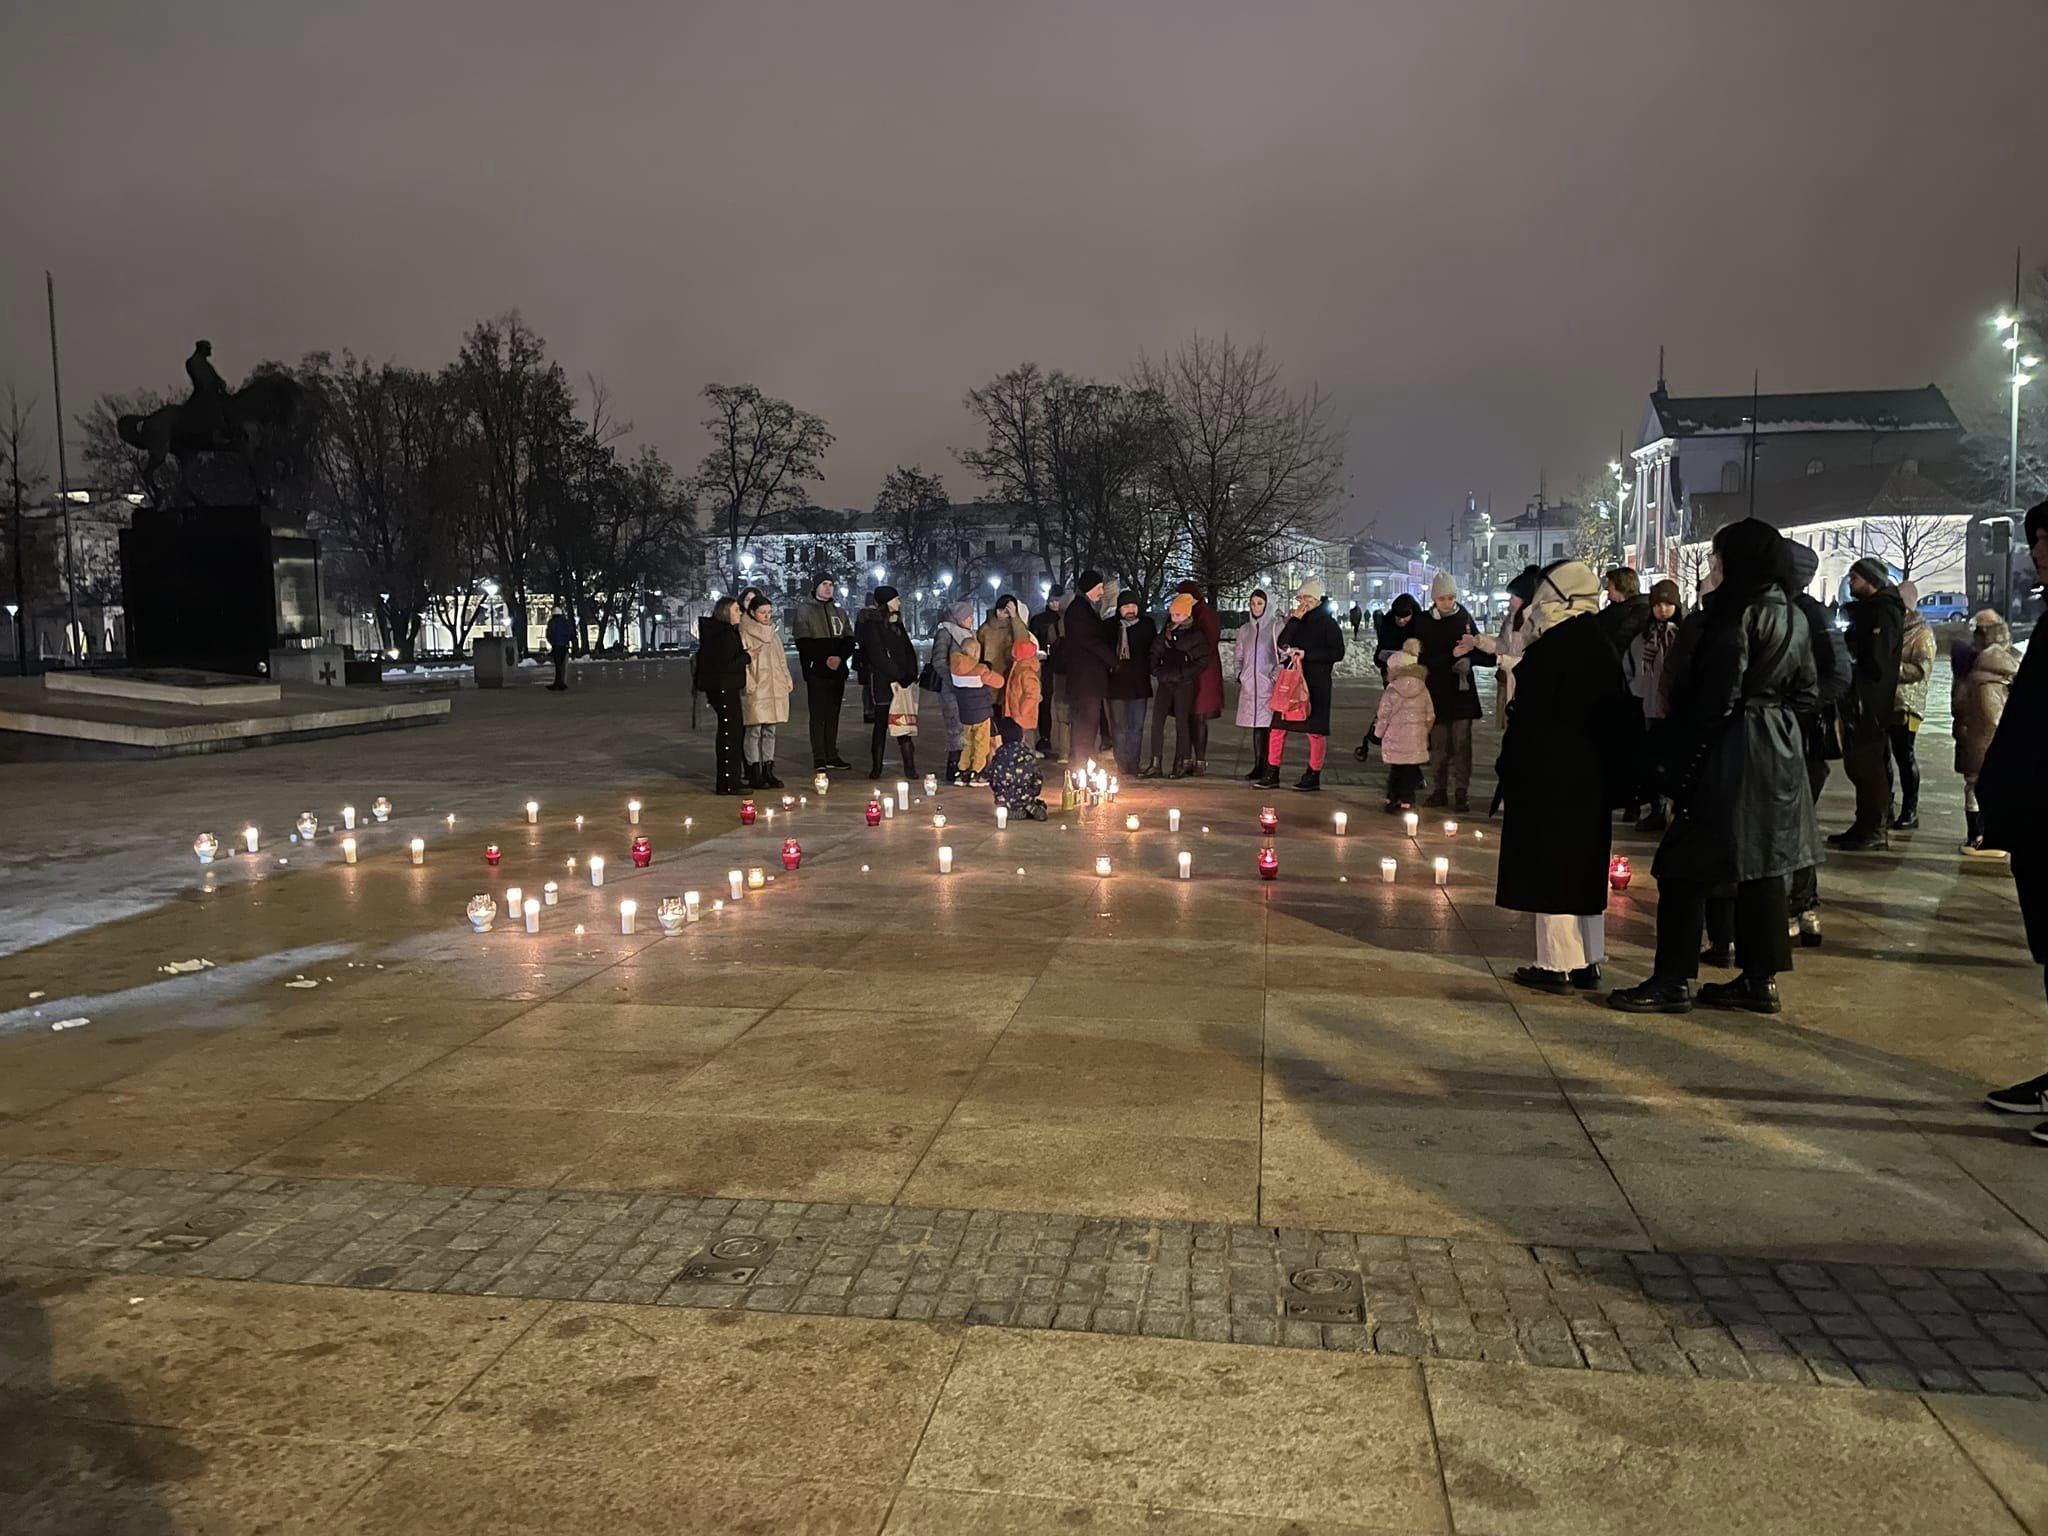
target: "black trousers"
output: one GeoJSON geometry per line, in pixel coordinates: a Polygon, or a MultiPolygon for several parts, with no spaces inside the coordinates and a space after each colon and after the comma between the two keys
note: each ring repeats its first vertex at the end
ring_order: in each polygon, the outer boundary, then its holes
{"type": "Polygon", "coordinates": [[[1193,759],[1205,763],[1207,758],[1209,731],[1209,717],[1195,714],[1191,719],[1191,754],[1193,759]]]}
{"type": "Polygon", "coordinates": [[[1070,740],[1069,761],[1084,762],[1089,758],[1103,755],[1102,736],[1104,701],[1101,697],[1076,694],[1070,698],[1070,740]]]}
{"type": "Polygon", "coordinates": [[[1164,761],[1162,753],[1166,720],[1170,716],[1174,719],[1175,745],[1172,767],[1182,767],[1201,754],[1194,746],[1196,722],[1191,720],[1196,686],[1194,679],[1180,682],[1159,682],[1154,696],[1150,756],[1155,764],[1164,761]]]}
{"type": "Polygon", "coordinates": [[[570,658],[569,648],[565,647],[555,647],[552,652],[552,659],[554,670],[554,679],[556,687],[566,687],[566,671],[570,658]]]}
{"type": "MultiPolygon", "coordinates": [[[[878,775],[883,768],[888,737],[887,705],[877,704],[872,728],[871,751],[871,770],[878,775]]],[[[915,754],[915,737],[903,736],[897,738],[905,778],[914,778],[917,774],[915,754]]]]}
{"type": "MultiPolygon", "coordinates": [[[[1738,969],[1749,976],[1771,976],[1791,968],[1786,878],[1781,876],[1739,883],[1734,889],[1732,929],[1738,969]]],[[[1660,880],[1654,972],[1658,978],[1692,980],[1698,975],[1699,956],[1714,888],[1705,882],[1660,880]]]]}
{"type": "Polygon", "coordinates": [[[1895,767],[1899,791],[1901,816],[1916,815],[1920,786],[1920,773],[1916,757],[1917,732],[1902,723],[1893,723],[1888,727],[1887,736],[1892,762],[1895,767]]]}
{"type": "Polygon", "coordinates": [[[1845,725],[1843,745],[1844,768],[1856,791],[1856,813],[1852,831],[1859,835],[1879,834],[1886,829],[1891,797],[1891,751],[1885,727],[1881,724],[1857,722],[1845,725]]]}
{"type": "Polygon", "coordinates": [[[706,697],[715,715],[714,760],[716,790],[740,787],[742,776],[741,749],[742,711],[738,690],[707,692],[706,697]]]}
{"type": "MultiPolygon", "coordinates": [[[[1820,905],[1816,865],[1794,871],[1789,878],[1789,911],[1794,914],[1818,911],[1820,905]]],[[[1805,759],[1812,801],[1816,804],[1830,775],[1829,760],[1809,748],[1805,759]]]]}
{"type": "Polygon", "coordinates": [[[838,758],[838,727],[847,675],[843,670],[806,677],[806,684],[811,748],[815,767],[822,767],[838,758]]]}

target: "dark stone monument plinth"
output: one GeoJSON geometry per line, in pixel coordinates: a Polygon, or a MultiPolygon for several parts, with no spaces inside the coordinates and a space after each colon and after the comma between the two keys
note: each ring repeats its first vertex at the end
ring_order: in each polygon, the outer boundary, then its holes
{"type": "Polygon", "coordinates": [[[178,667],[249,676],[264,676],[274,649],[318,640],[320,633],[318,542],[271,508],[247,507],[141,508],[119,537],[129,662],[136,667],[178,667]]]}

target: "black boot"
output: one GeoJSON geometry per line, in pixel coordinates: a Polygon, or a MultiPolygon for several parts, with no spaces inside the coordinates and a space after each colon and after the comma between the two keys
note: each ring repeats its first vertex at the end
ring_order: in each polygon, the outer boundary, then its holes
{"type": "Polygon", "coordinates": [[[1731,981],[1705,983],[1699,989],[1697,1000],[1701,1006],[1738,1009],[1764,1014],[1777,1014],[1783,1009],[1775,977],[1744,972],[1731,981]]]}
{"type": "Polygon", "coordinates": [[[915,781],[918,777],[914,741],[908,736],[899,738],[901,757],[905,778],[915,781]]]}
{"type": "Polygon", "coordinates": [[[1620,1011],[1638,1013],[1684,1014],[1692,1011],[1693,1001],[1689,984],[1681,979],[1670,979],[1653,976],[1638,985],[1609,992],[1607,999],[1609,1006],[1620,1011]]]}
{"type": "Polygon", "coordinates": [[[757,789],[762,787],[760,775],[760,763],[750,761],[743,764],[745,786],[750,789],[757,789]]]}
{"type": "Polygon", "coordinates": [[[1304,771],[1303,775],[1292,787],[1298,791],[1316,792],[1320,790],[1320,771],[1311,768],[1304,771]]]}
{"type": "Polygon", "coordinates": [[[946,756],[943,781],[947,786],[956,785],[959,781],[959,763],[961,754],[957,752],[949,752],[946,756]]]}
{"type": "Polygon", "coordinates": [[[1965,808],[1966,834],[1961,850],[1966,853],[1980,850],[1982,846],[1982,820],[1981,811],[1965,808]]]}
{"type": "Polygon", "coordinates": [[[1280,770],[1277,764],[1267,763],[1256,782],[1260,788],[1277,788],[1280,784],[1280,770]]]}
{"type": "Polygon", "coordinates": [[[1254,749],[1254,760],[1252,768],[1244,777],[1248,782],[1257,783],[1262,780],[1270,741],[1270,728],[1254,728],[1252,733],[1254,749]]]}
{"type": "Polygon", "coordinates": [[[765,760],[762,764],[762,781],[763,787],[771,789],[782,789],[786,785],[773,773],[774,765],[773,760],[765,760]]]}

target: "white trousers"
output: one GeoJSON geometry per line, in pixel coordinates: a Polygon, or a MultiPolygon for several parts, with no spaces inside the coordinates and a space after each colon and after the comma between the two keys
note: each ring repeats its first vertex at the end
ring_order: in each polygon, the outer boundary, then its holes
{"type": "Polygon", "coordinates": [[[1536,914],[1536,965],[1542,969],[1566,972],[1605,961],[1604,915],[1536,914]]]}

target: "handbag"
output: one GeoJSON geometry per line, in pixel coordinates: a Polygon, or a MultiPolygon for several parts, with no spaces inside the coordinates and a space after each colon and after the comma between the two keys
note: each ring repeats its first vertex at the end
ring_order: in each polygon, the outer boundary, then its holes
{"type": "Polygon", "coordinates": [[[1276,673],[1271,699],[1272,712],[1280,718],[1289,721],[1304,721],[1310,712],[1310,701],[1305,676],[1298,660],[1289,658],[1276,673]]]}
{"type": "Polygon", "coordinates": [[[918,686],[921,690],[936,693],[942,693],[942,678],[934,662],[928,659],[921,669],[918,680],[918,686]]]}
{"type": "Polygon", "coordinates": [[[916,688],[902,684],[894,684],[887,719],[887,734],[892,737],[915,737],[919,727],[919,702],[916,688]]]}

